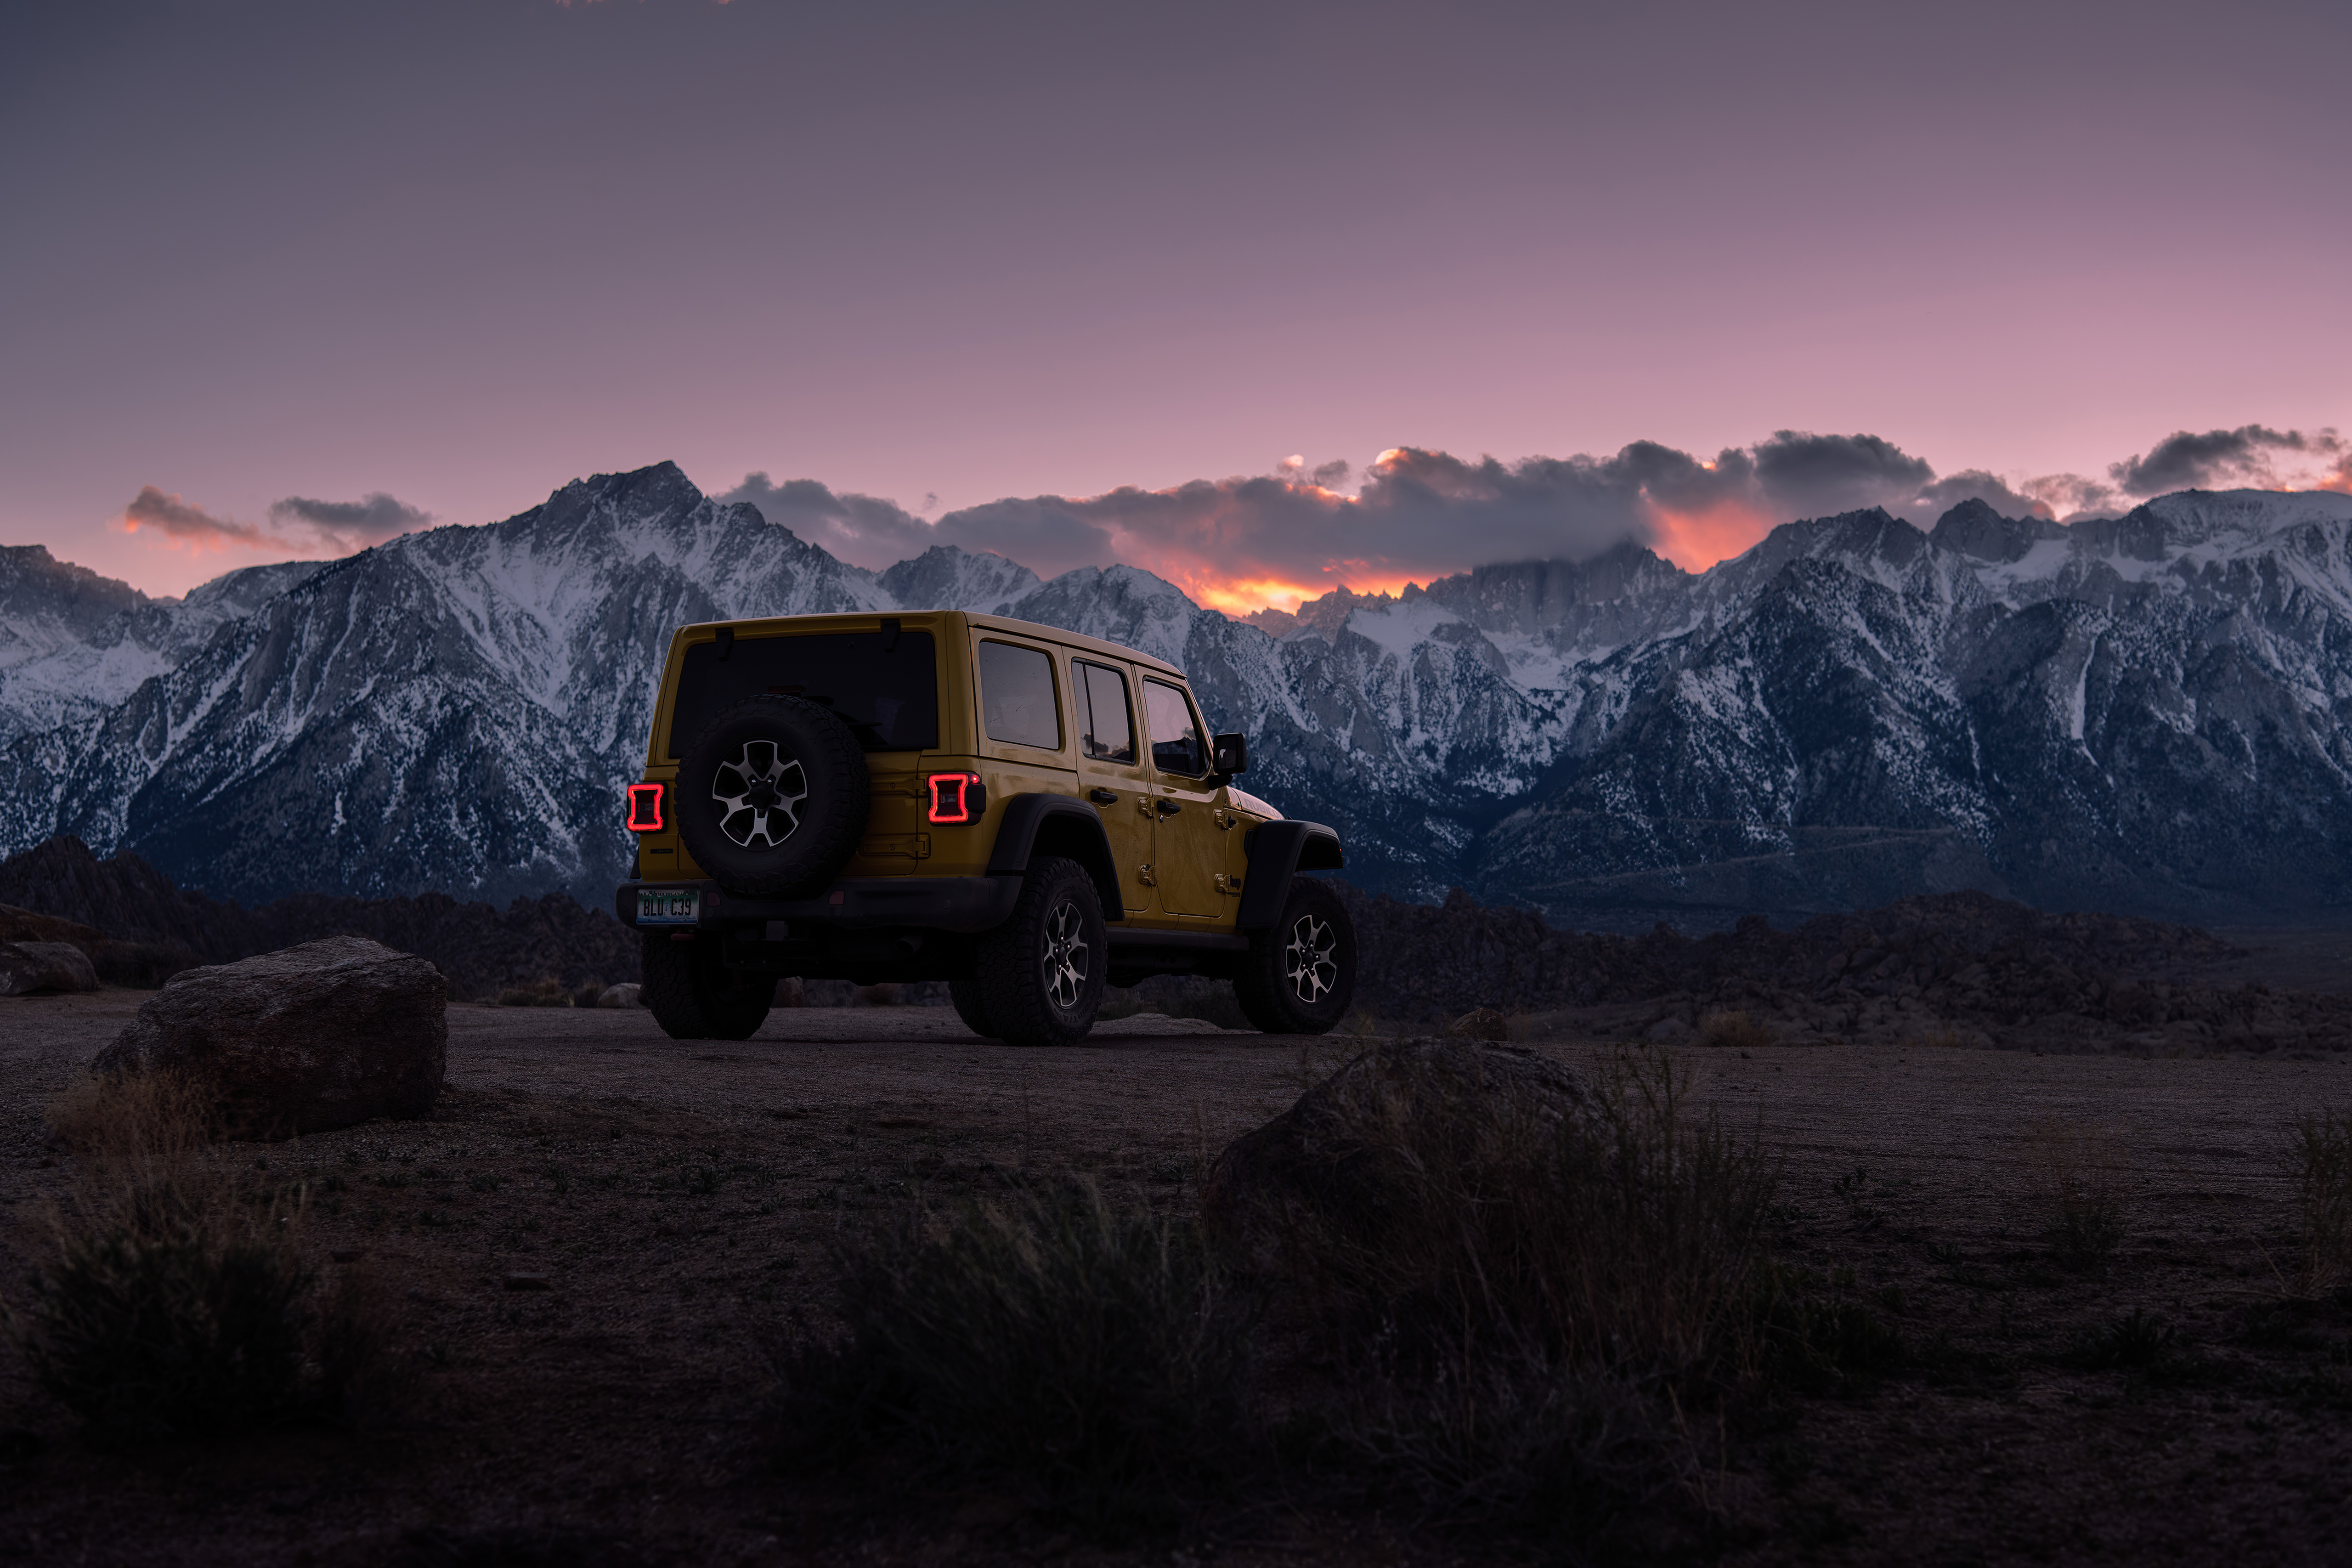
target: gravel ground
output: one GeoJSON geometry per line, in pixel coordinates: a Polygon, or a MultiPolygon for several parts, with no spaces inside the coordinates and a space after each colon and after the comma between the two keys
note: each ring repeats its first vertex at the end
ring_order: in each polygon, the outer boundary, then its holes
{"type": "MultiPolygon", "coordinates": [[[[752,1041],[674,1044],[641,1011],[452,1007],[448,1088],[431,1121],[376,1124],[253,1152],[314,1181],[306,1246],[324,1268],[369,1267],[392,1298],[421,1379],[403,1416],[353,1432],[301,1431],[114,1458],[89,1453],[0,1349],[0,1563],[404,1563],[1097,1560],[1030,1529],[999,1499],[912,1517],[847,1517],[772,1479],[758,1449],[771,1348],[795,1315],[823,1320],[834,1238],[911,1191],[954,1192],[1006,1167],[1083,1167],[1160,1195],[1181,1195],[1215,1149],[1281,1109],[1358,1042],[1272,1038],[1149,1015],[1104,1026],[1083,1048],[1029,1053],[976,1040],[943,1008],[779,1011],[752,1041]]],[[[2352,1103],[2352,1068],[2343,1060],[2156,1059],[1840,1044],[1684,1054],[1701,1099],[1784,1155],[1793,1259],[1850,1279],[1933,1355],[1864,1397],[1801,1402],[1769,1433],[1743,1438],[1721,1483],[1744,1525],[1727,1562],[2336,1561],[2351,1531],[2352,1403],[2342,1309],[2313,1308],[2292,1333],[2250,1334],[2294,1247],[2291,1194],[2278,1161],[2288,1119],[2322,1102],[2352,1103]],[[2036,1175],[2053,1148],[2092,1149],[2115,1164],[2129,1236],[2104,1274],[2053,1270],[2036,1239],[2036,1175]],[[2180,1335],[2176,1375],[2079,1370],[2065,1352],[2080,1335],[2134,1308],[2160,1314],[2180,1335]]],[[[0,1291],[22,1280],[71,1167],[45,1140],[41,1110],[138,1007],[141,993],[0,1001],[0,1291]]],[[[1302,1503],[1210,1521],[1184,1552],[1227,1562],[1449,1562],[1443,1536],[1302,1503]]],[[[1591,1065],[1606,1048],[1576,1042],[1545,1047],[1591,1065]]]]}

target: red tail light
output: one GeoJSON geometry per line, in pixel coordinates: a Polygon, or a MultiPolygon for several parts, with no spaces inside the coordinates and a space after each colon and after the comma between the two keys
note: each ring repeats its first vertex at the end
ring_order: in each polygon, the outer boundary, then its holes
{"type": "Polygon", "coordinates": [[[626,826],[631,832],[644,833],[660,831],[664,826],[662,812],[663,784],[656,783],[633,784],[627,787],[628,816],[626,826]]]}
{"type": "Polygon", "coordinates": [[[951,773],[927,775],[929,822],[940,825],[968,824],[978,820],[986,809],[987,799],[985,786],[978,773],[951,773]]]}

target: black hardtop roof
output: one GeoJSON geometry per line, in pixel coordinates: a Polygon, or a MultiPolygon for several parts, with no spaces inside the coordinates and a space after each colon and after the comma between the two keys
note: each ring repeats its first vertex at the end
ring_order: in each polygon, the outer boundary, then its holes
{"type": "Polygon", "coordinates": [[[679,629],[683,632],[730,626],[740,631],[754,627],[772,635],[793,629],[844,629],[886,618],[939,621],[957,616],[974,627],[1025,637],[1127,661],[1183,679],[1182,670],[1141,650],[1087,635],[1004,616],[958,611],[902,612],[878,610],[797,616],[744,617],[690,625],[679,629]]]}

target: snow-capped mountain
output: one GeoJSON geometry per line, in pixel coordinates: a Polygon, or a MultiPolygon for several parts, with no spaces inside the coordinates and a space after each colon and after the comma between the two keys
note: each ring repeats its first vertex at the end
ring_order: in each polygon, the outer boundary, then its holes
{"type": "Polygon", "coordinates": [[[2067,905],[2211,917],[2340,906],[2352,887],[2352,497],[2191,491],[2071,530],[1964,503],[1927,532],[1877,510],[1788,524],[1746,554],[1694,576],[1629,543],[1589,562],[1492,565],[1392,597],[1339,595],[1244,623],[1197,606],[1166,582],[1128,566],[1040,579],[1011,561],[940,547],[877,574],[849,567],[744,505],[719,506],[668,464],[573,483],[513,520],[409,535],[342,561],[236,573],[179,601],[153,601],[31,550],[0,555],[0,779],[17,808],[0,828],[0,853],[70,832],[102,852],[131,847],[184,883],[248,900],[306,889],[377,895],[434,888],[492,899],[560,887],[600,903],[628,858],[614,804],[640,764],[659,660],[676,624],[728,616],[876,608],[985,609],[1113,638],[1185,667],[1214,724],[1251,735],[1254,792],[1343,829],[1358,879],[1423,897],[1457,883],[1589,921],[1843,906],[1908,891],[1970,886],[2067,905]]]}

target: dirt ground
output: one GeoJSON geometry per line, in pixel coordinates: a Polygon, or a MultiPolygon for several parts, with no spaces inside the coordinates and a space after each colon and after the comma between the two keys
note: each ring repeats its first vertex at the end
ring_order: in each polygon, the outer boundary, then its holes
{"type": "MultiPolygon", "coordinates": [[[[823,1318],[834,1238],[912,1192],[954,1193],[994,1167],[1077,1167],[1178,1196],[1223,1142],[1268,1118],[1362,1042],[1265,1037],[1148,1015],[1104,1026],[1085,1047],[1044,1054],[977,1041],[943,1008],[781,1010],[747,1043],[671,1043],[642,1012],[452,1007],[447,1088],[436,1114],[252,1150],[314,1181],[305,1246],[324,1268],[372,1268],[394,1297],[421,1381],[403,1416],[355,1431],[306,1430],[112,1458],[89,1452],[0,1347],[0,1563],[415,1564],[1035,1561],[1342,1563],[1485,1560],[1436,1529],[1298,1500],[1206,1519],[1177,1551],[1098,1554],[1030,1527],[1003,1499],[851,1515],[777,1480],[761,1452],[772,1347],[796,1314],[823,1318]]],[[[1731,1563],[2333,1562],[2352,1538],[2352,1382],[2342,1309],[2278,1310],[2295,1225],[2281,1157],[2293,1115],[2352,1098],[2346,1060],[2162,1059],[1832,1044],[1683,1053],[1703,1100],[1783,1155],[1791,1258],[1872,1295],[1921,1353],[1867,1393],[1796,1401],[1772,1427],[1742,1433],[1717,1482],[1740,1526],[1719,1560],[1731,1563]],[[2053,1267],[2034,1196],[2054,1149],[2112,1163],[2129,1230],[2103,1272],[2053,1267]],[[2099,1371],[2074,1347],[2130,1310],[2158,1316],[2177,1338],[2157,1362],[2099,1371]]],[[[0,1293],[20,1289],[71,1163],[47,1142],[41,1111],[136,1010],[142,994],[0,999],[0,1293]]],[[[1590,1064],[1610,1048],[1584,1038],[1544,1047],[1590,1064]]]]}

